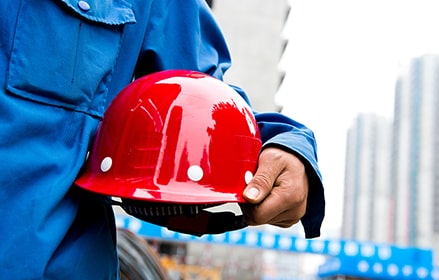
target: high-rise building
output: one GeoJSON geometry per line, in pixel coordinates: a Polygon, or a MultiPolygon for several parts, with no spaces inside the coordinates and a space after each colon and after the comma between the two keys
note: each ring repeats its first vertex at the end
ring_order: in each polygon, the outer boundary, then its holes
{"type": "Polygon", "coordinates": [[[346,238],[361,240],[362,241],[371,240],[379,242],[388,242],[390,233],[389,222],[390,216],[392,212],[389,204],[390,196],[390,157],[391,123],[386,118],[373,114],[359,114],[348,131],[346,153],[344,206],[342,235],[346,238]]]}
{"type": "Polygon", "coordinates": [[[413,59],[406,69],[401,72],[396,82],[395,93],[393,122],[389,123],[384,119],[375,115],[360,114],[348,132],[345,174],[345,195],[342,232],[344,238],[391,243],[402,246],[412,246],[433,249],[437,259],[439,251],[439,102],[439,55],[425,55],[413,59]]]}
{"type": "Polygon", "coordinates": [[[439,248],[439,163],[438,159],[439,151],[439,56],[435,55],[425,55],[412,60],[407,70],[400,77],[397,82],[395,101],[393,158],[394,168],[392,174],[392,191],[395,195],[394,241],[398,244],[425,247],[435,247],[437,253],[439,248]]]}

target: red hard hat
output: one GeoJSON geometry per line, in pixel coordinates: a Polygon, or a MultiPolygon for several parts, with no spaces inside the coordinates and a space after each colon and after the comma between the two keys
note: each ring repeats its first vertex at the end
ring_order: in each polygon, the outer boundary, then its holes
{"type": "Polygon", "coordinates": [[[146,203],[159,203],[166,206],[167,211],[176,205],[208,205],[229,202],[245,202],[241,194],[256,170],[261,143],[258,127],[250,107],[239,94],[224,82],[202,73],[183,70],[169,70],[148,75],[129,84],[113,101],[104,115],[89,156],[85,171],[76,181],[77,185],[89,191],[120,198],[125,202],[125,210],[135,204],[136,208],[130,212],[146,212],[138,209],[138,205],[155,205],[146,203]]]}

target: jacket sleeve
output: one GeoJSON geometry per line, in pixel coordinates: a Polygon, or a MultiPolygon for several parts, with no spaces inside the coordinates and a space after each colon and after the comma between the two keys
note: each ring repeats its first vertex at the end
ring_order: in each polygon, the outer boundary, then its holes
{"type": "MultiPolygon", "coordinates": [[[[153,1],[146,34],[135,75],[139,76],[167,69],[184,69],[204,72],[222,80],[224,72],[231,66],[231,60],[227,44],[222,33],[209,8],[203,0],[197,0],[185,1],[184,6],[176,0],[172,1],[153,1]]],[[[306,238],[319,237],[321,224],[323,220],[325,205],[322,181],[317,162],[316,144],[313,132],[303,125],[279,113],[272,112],[264,113],[255,112],[255,116],[259,126],[264,147],[275,146],[297,155],[305,164],[310,183],[306,215],[301,220],[304,227],[306,238]]],[[[238,87],[232,86],[248,103],[248,98],[244,91],[238,87]]]]}

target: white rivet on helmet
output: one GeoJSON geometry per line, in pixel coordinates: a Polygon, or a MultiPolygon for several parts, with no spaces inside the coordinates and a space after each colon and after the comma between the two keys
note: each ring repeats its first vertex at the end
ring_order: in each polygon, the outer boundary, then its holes
{"type": "Polygon", "coordinates": [[[204,174],[202,168],[199,166],[197,165],[193,165],[189,167],[187,171],[188,178],[192,181],[193,181],[197,182],[201,180],[204,174]]]}
{"type": "Polygon", "coordinates": [[[248,184],[250,184],[248,183],[252,180],[253,176],[253,173],[250,171],[246,171],[245,176],[245,183],[248,184]]]}
{"type": "Polygon", "coordinates": [[[110,170],[112,166],[112,158],[110,157],[105,157],[102,161],[100,167],[102,172],[106,172],[110,170]]]}

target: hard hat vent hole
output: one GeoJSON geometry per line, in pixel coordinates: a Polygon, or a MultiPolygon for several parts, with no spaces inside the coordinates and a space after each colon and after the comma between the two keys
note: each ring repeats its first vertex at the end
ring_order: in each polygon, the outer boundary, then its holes
{"type": "Polygon", "coordinates": [[[250,184],[248,183],[252,180],[253,176],[253,173],[250,171],[246,171],[244,178],[245,179],[245,183],[248,184],[250,184]]]}
{"type": "Polygon", "coordinates": [[[200,181],[203,177],[204,173],[201,167],[197,165],[193,165],[189,167],[187,172],[188,178],[192,181],[196,182],[200,181]]]}
{"type": "Polygon", "coordinates": [[[112,165],[112,158],[110,157],[105,157],[102,161],[100,167],[102,172],[107,172],[111,169],[112,165]]]}

